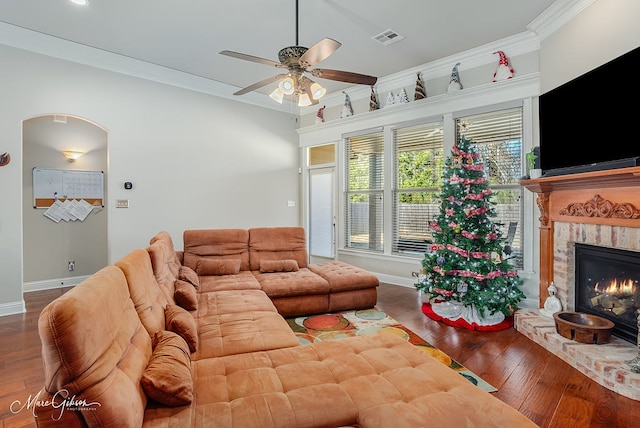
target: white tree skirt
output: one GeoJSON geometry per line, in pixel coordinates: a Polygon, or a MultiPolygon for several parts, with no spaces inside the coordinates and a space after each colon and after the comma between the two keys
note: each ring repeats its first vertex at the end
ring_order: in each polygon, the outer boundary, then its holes
{"type": "Polygon", "coordinates": [[[446,301],[439,301],[441,302],[431,301],[431,307],[434,313],[443,318],[455,321],[459,319],[463,319],[470,324],[475,324],[479,326],[487,326],[499,324],[504,321],[505,315],[501,312],[497,312],[492,315],[485,310],[483,317],[474,305],[469,306],[465,306],[458,302],[446,301]]]}

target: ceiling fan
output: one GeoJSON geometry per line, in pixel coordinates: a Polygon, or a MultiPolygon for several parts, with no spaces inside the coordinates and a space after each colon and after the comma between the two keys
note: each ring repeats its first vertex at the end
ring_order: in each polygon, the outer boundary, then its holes
{"type": "Polygon", "coordinates": [[[373,85],[377,82],[377,77],[344,71],[318,68],[308,69],[333,54],[342,44],[330,38],[325,38],[309,48],[298,45],[298,0],[296,0],[296,45],[283,48],[278,53],[279,62],[250,55],[226,50],[221,51],[220,54],[283,69],[287,69],[287,73],[283,73],[263,80],[246,87],[234,93],[234,95],[242,95],[278,81],[278,86],[269,96],[282,104],[285,95],[293,95],[298,97],[298,106],[305,106],[317,104],[319,100],[327,91],[317,83],[305,76],[305,72],[315,77],[354,84],[373,85]]]}

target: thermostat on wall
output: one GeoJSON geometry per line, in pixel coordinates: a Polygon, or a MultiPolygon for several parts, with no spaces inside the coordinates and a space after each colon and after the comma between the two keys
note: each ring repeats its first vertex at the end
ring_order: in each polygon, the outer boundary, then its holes
{"type": "Polygon", "coordinates": [[[131,182],[125,182],[124,184],[124,188],[128,190],[132,189],[133,186],[131,182]]]}

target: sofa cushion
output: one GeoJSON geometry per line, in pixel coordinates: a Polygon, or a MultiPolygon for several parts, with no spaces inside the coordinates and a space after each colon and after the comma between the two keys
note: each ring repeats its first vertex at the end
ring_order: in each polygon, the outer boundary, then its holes
{"type": "Polygon", "coordinates": [[[189,282],[197,289],[199,289],[200,283],[199,278],[196,272],[192,268],[183,265],[180,269],[178,279],[189,282]]]}
{"type": "Polygon", "coordinates": [[[183,232],[184,254],[184,259],[183,264],[196,270],[197,261],[205,257],[211,259],[240,259],[241,263],[240,270],[249,270],[248,231],[244,229],[203,229],[199,230],[186,230],[183,232]]]}
{"type": "Polygon", "coordinates": [[[183,308],[189,311],[197,310],[198,306],[198,301],[197,292],[191,283],[177,279],[175,282],[175,290],[174,297],[177,304],[183,308]]]}
{"type": "MultiPolygon", "coordinates": [[[[42,355],[44,366],[45,388],[48,393],[55,394],[65,390],[77,400],[84,400],[88,403],[100,403],[91,407],[91,411],[77,411],[78,417],[86,419],[82,426],[141,426],[147,399],[139,383],[152,352],[151,338],[142,324],[131,299],[124,274],[117,266],[109,265],[92,275],[45,307],[39,317],[38,328],[42,346],[42,355]]],[[[46,410],[52,406],[34,406],[36,413],[46,410]]],[[[43,420],[51,416],[40,415],[43,420]]],[[[59,415],[61,408],[55,410],[59,415]]],[[[65,413],[73,411],[68,408],[65,413]]]]}
{"type": "Polygon", "coordinates": [[[324,294],[328,296],[330,289],[329,283],[322,277],[313,273],[307,268],[301,268],[297,271],[293,272],[280,272],[264,273],[257,271],[252,272],[260,284],[264,292],[271,298],[306,295],[324,294]]]}
{"type": "Polygon", "coordinates": [[[193,316],[180,306],[170,304],[165,308],[166,329],[175,333],[182,337],[188,345],[191,352],[195,352],[197,350],[199,339],[198,337],[197,324],[193,316]]]}
{"type": "Polygon", "coordinates": [[[249,245],[250,271],[260,271],[260,260],[276,260],[291,259],[295,260],[300,268],[307,267],[308,261],[305,230],[301,227],[273,227],[269,228],[255,228],[249,229],[249,245]]]}
{"type": "Polygon", "coordinates": [[[174,277],[178,277],[180,267],[182,263],[180,259],[179,254],[175,249],[172,237],[170,235],[167,231],[161,231],[151,238],[149,244],[152,245],[156,242],[162,242],[167,250],[166,257],[167,265],[171,270],[171,272],[174,277]]]}
{"type": "Polygon", "coordinates": [[[146,394],[158,403],[173,407],[185,405],[192,402],[194,389],[190,358],[187,345],[183,338],[171,331],[163,331],[156,334],[154,338],[154,347],[153,352],[141,380],[141,384],[146,394]]]}
{"type": "Polygon", "coordinates": [[[379,283],[377,276],[365,270],[349,264],[339,261],[332,261],[328,262],[311,264],[308,267],[311,271],[321,276],[329,282],[332,293],[350,290],[354,290],[374,287],[378,287],[379,283]]]}
{"type": "Polygon", "coordinates": [[[164,309],[168,303],[166,298],[162,291],[159,287],[154,276],[149,253],[143,249],[136,249],[115,263],[115,265],[121,269],[125,276],[131,298],[140,319],[143,325],[152,338],[156,333],[165,329],[165,324],[164,309]]]}
{"type": "Polygon", "coordinates": [[[200,286],[199,293],[205,293],[211,291],[236,290],[261,290],[261,286],[251,271],[241,271],[237,274],[233,275],[219,275],[201,276],[199,279],[201,284],[200,286]]]}
{"type": "Polygon", "coordinates": [[[239,273],[241,264],[241,259],[214,259],[202,258],[197,261],[195,270],[198,275],[231,275],[239,273]]]}
{"type": "Polygon", "coordinates": [[[165,241],[158,240],[146,248],[150,256],[153,272],[156,281],[169,303],[175,303],[174,295],[175,293],[175,280],[178,278],[180,267],[176,265],[175,253],[165,241]]]}
{"type": "Polygon", "coordinates": [[[277,260],[266,260],[264,259],[260,261],[260,272],[264,273],[279,272],[291,272],[298,271],[299,267],[296,261],[291,259],[277,260]]]}

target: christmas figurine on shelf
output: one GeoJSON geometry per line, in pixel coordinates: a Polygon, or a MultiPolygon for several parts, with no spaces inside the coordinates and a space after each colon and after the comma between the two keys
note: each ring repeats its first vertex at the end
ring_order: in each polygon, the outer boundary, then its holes
{"type": "Polygon", "coordinates": [[[410,101],[407,94],[405,89],[403,87],[397,97],[396,104],[400,104],[409,103],[410,101]]]}
{"type": "Polygon", "coordinates": [[[342,91],[345,95],[345,99],[341,114],[341,118],[345,118],[348,117],[353,116],[354,112],[351,103],[349,95],[344,91],[342,91]]]}
{"type": "Polygon", "coordinates": [[[417,72],[416,85],[414,96],[414,100],[417,100],[426,98],[426,93],[423,82],[421,79],[420,72],[417,72]]]}
{"type": "Polygon", "coordinates": [[[518,303],[525,297],[520,288],[521,280],[507,257],[503,258],[505,240],[499,227],[490,219],[496,215],[494,205],[490,200],[492,193],[485,172],[485,168],[473,142],[463,137],[454,145],[451,155],[445,162],[442,186],[440,196],[440,211],[435,220],[429,224],[434,241],[429,247],[422,261],[425,276],[414,286],[429,296],[429,302],[423,303],[423,312],[432,319],[441,320],[455,326],[481,330],[501,329],[513,324],[512,315],[518,307],[518,303]]]}
{"type": "Polygon", "coordinates": [[[317,110],[315,121],[316,124],[319,124],[324,122],[324,110],[326,106],[323,106],[317,110]]]}
{"type": "Polygon", "coordinates": [[[459,61],[453,68],[451,74],[450,81],[447,89],[447,93],[450,93],[459,91],[463,89],[463,87],[461,83],[458,71],[458,67],[461,63],[459,61]]]}
{"type": "Polygon", "coordinates": [[[500,50],[493,53],[499,55],[499,63],[497,68],[493,76],[493,82],[510,79],[513,77],[514,69],[510,66],[507,58],[503,51],[500,50]]]}
{"type": "Polygon", "coordinates": [[[390,106],[395,104],[395,98],[392,92],[393,91],[390,91],[387,96],[385,104],[385,107],[390,106]]]}
{"type": "Polygon", "coordinates": [[[372,84],[371,89],[370,99],[369,106],[369,111],[372,111],[377,110],[380,108],[378,103],[377,96],[374,90],[374,86],[372,84]]]}

